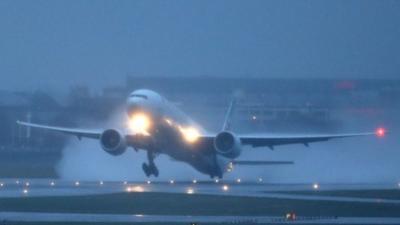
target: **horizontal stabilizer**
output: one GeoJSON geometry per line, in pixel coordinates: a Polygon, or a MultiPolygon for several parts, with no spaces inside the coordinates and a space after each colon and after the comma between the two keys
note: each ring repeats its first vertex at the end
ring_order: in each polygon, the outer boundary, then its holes
{"type": "Polygon", "coordinates": [[[233,161],[232,163],[235,165],[245,165],[250,166],[273,165],[285,165],[294,164],[294,162],[292,161],[233,161]]]}

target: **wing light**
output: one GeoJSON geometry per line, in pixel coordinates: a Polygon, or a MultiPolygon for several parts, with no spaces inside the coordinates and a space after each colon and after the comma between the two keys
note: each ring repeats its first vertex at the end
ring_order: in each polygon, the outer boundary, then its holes
{"type": "Polygon", "coordinates": [[[151,121],[149,117],[146,114],[142,113],[136,113],[131,116],[129,120],[129,128],[134,132],[146,135],[149,135],[148,131],[151,125],[151,121]]]}
{"type": "Polygon", "coordinates": [[[381,127],[379,128],[377,128],[375,132],[376,136],[380,138],[384,137],[386,134],[386,129],[381,127]]]}

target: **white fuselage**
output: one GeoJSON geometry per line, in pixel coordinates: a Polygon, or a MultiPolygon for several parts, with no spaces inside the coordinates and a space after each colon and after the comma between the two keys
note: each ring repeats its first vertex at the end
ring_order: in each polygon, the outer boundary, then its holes
{"type": "Polygon", "coordinates": [[[127,101],[127,112],[129,117],[139,114],[143,114],[147,116],[150,121],[146,131],[152,137],[155,142],[154,149],[150,150],[156,153],[168,155],[176,160],[188,163],[201,172],[209,175],[212,177],[216,176],[221,177],[226,170],[229,163],[229,160],[217,154],[214,148],[208,143],[203,143],[195,137],[204,135],[204,131],[198,126],[187,116],[175,106],[171,104],[163,97],[154,91],[142,89],[131,93],[127,101]]]}

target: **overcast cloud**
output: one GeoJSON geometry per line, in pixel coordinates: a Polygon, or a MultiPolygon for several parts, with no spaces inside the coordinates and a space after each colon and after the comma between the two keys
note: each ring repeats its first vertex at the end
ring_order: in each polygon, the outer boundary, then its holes
{"type": "Polygon", "coordinates": [[[1,0],[0,8],[0,89],[51,88],[66,87],[75,84],[87,84],[91,87],[122,83],[126,75],[179,76],[242,76],[246,75],[269,77],[300,78],[312,77],[329,78],[342,77],[365,78],[398,78],[400,66],[400,1],[259,1],[13,1],[1,0]]]}

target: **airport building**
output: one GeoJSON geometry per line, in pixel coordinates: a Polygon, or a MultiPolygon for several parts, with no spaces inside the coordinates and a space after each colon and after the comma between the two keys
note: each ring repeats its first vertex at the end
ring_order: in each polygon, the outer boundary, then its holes
{"type": "Polygon", "coordinates": [[[362,124],[367,120],[375,123],[384,122],[378,118],[395,114],[400,107],[400,82],[396,80],[336,80],[314,79],[278,79],[256,78],[241,78],[189,77],[140,77],[132,76],[127,78],[126,85],[126,92],[144,87],[158,91],[172,101],[209,128],[219,129],[224,113],[228,106],[230,100],[234,97],[238,100],[235,118],[240,128],[245,132],[254,131],[285,132],[297,132],[305,130],[311,132],[335,132],[346,128],[347,120],[351,119],[352,125],[362,124]]]}

